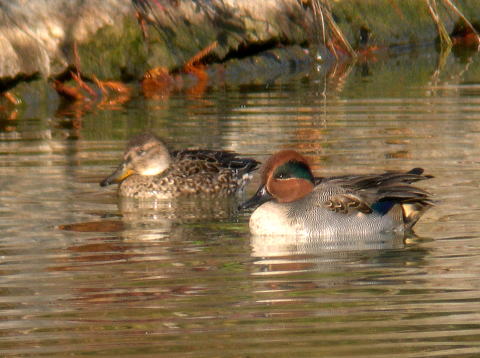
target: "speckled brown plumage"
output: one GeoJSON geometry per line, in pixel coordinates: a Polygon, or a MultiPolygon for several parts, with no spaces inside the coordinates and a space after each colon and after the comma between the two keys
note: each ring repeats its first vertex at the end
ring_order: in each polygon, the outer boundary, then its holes
{"type": "Polygon", "coordinates": [[[184,150],[169,152],[159,138],[151,134],[141,134],[130,141],[124,155],[124,161],[116,171],[102,182],[103,186],[119,181],[119,195],[136,198],[172,198],[184,195],[200,194],[217,195],[231,195],[243,189],[245,185],[251,178],[251,172],[255,170],[259,163],[253,159],[239,157],[235,152],[207,150],[184,150]],[[154,173],[154,175],[142,175],[142,172],[154,173]]]}

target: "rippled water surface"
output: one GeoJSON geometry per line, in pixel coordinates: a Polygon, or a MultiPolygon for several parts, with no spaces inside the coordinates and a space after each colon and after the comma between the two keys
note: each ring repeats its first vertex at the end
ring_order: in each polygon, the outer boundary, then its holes
{"type": "MultiPolygon", "coordinates": [[[[181,91],[159,99],[143,99],[140,95],[124,105],[61,112],[54,104],[30,104],[10,113],[1,112],[0,126],[0,357],[71,357],[80,356],[129,357],[480,357],[480,205],[479,201],[480,157],[480,57],[451,54],[444,63],[434,53],[419,56],[410,54],[391,59],[326,68],[322,64],[249,83],[212,83],[205,92],[192,96],[181,91]],[[145,129],[155,131],[174,148],[195,147],[234,150],[262,161],[279,148],[294,148],[310,158],[318,176],[423,167],[436,178],[422,184],[436,195],[437,205],[416,225],[416,236],[349,243],[306,242],[275,238],[264,240],[249,237],[248,214],[235,212],[237,201],[146,203],[117,199],[114,188],[100,188],[98,183],[119,161],[127,138],[145,129]]],[[[254,192],[258,183],[257,175],[244,196],[254,192]]]]}

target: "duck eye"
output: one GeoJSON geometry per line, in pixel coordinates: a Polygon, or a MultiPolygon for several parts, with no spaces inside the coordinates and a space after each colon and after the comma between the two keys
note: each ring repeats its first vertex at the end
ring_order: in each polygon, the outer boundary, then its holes
{"type": "Polygon", "coordinates": [[[146,153],[146,151],[142,149],[139,149],[137,152],[138,155],[141,156],[145,155],[146,153]]]}
{"type": "Polygon", "coordinates": [[[276,172],[275,178],[278,179],[287,179],[291,177],[292,176],[287,173],[282,171],[277,173],[276,172]]]}

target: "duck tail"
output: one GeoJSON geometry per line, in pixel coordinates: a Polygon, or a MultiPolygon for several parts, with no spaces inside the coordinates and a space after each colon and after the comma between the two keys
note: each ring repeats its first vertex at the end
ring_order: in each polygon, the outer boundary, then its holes
{"type": "Polygon", "coordinates": [[[435,204],[430,200],[418,200],[420,201],[406,202],[401,205],[402,209],[405,226],[406,230],[411,230],[412,228],[427,210],[435,204]]]}

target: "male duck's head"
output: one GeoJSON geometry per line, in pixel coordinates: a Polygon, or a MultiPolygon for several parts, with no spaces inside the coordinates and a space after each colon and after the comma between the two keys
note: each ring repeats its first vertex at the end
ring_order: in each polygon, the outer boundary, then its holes
{"type": "Polygon", "coordinates": [[[123,161],[114,172],[102,181],[99,185],[106,186],[115,183],[119,183],[131,175],[136,174],[147,176],[151,176],[160,174],[170,166],[171,158],[168,150],[161,140],[153,134],[145,133],[136,136],[130,140],[124,153],[123,161]]]}
{"type": "Polygon", "coordinates": [[[300,199],[304,197],[312,191],[314,187],[314,177],[312,173],[307,160],[301,155],[293,150],[283,150],[271,156],[264,165],[262,175],[262,183],[254,196],[240,206],[241,209],[244,209],[258,206],[265,202],[272,200],[282,203],[289,203],[300,199]]]}

